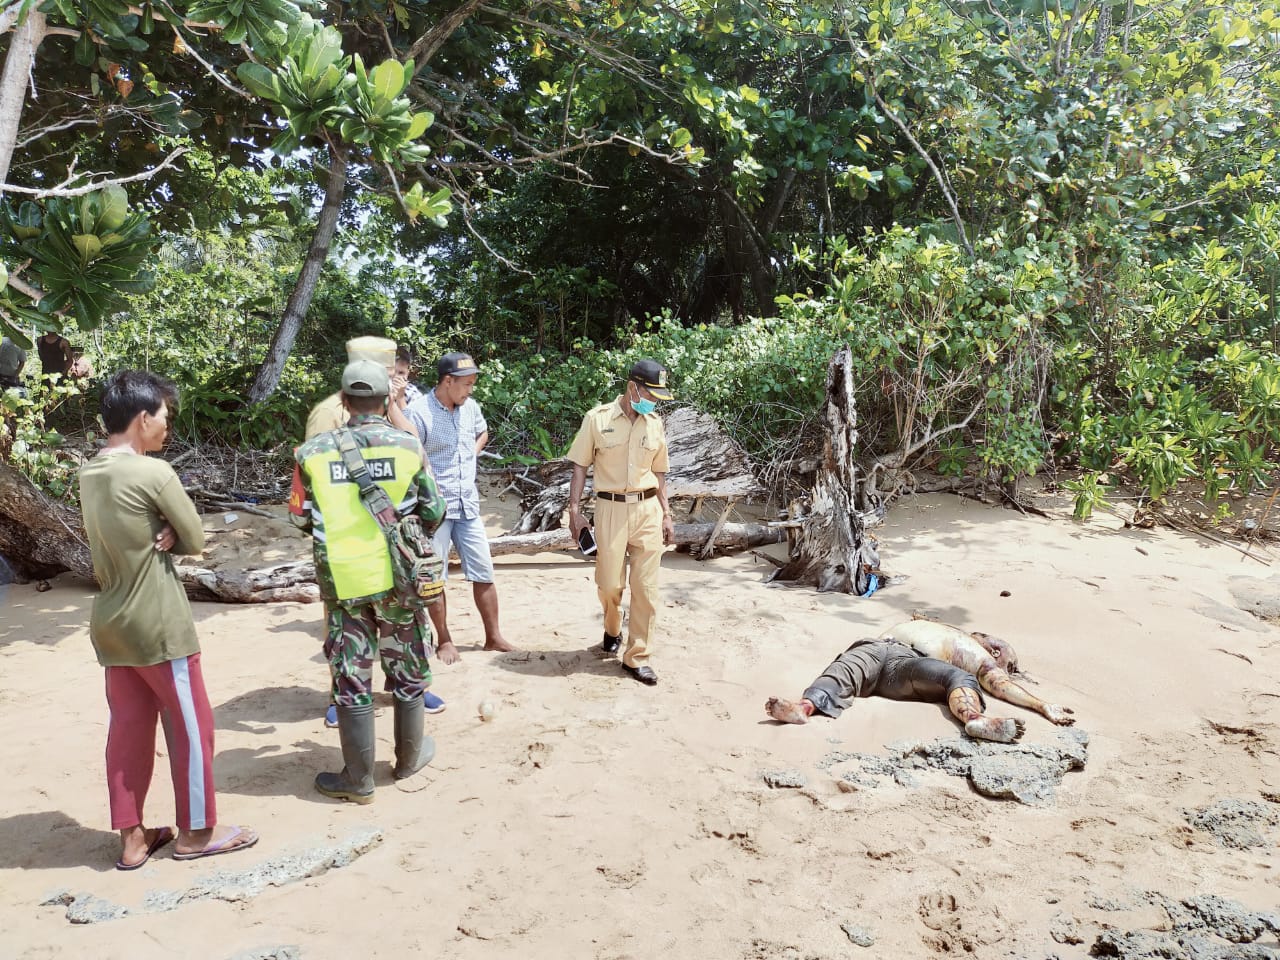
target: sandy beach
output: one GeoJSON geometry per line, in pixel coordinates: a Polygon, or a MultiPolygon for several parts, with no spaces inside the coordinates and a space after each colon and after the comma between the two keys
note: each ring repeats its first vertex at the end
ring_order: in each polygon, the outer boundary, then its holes
{"type": "MultiPolygon", "coordinates": [[[[1174,943],[1212,896],[1262,932],[1236,945],[1210,931],[1200,948],[1223,948],[1222,957],[1280,956],[1276,933],[1255,917],[1280,905],[1280,625],[1242,611],[1232,588],[1264,579],[1277,594],[1280,572],[1225,546],[1171,532],[1123,529],[1110,517],[1083,524],[1033,517],[943,495],[901,502],[878,532],[884,567],[904,579],[866,600],[764,584],[771,565],[750,554],[699,562],[673,552],[664,559],[664,607],[654,663],[662,682],[652,690],[631,681],[599,650],[600,616],[589,564],[566,554],[497,559],[504,629],[522,653],[487,654],[467,583],[450,581],[449,610],[462,662],[436,668],[433,688],[449,707],[428,721],[439,755],[426,773],[398,784],[391,779],[392,710],[380,693],[378,798],[369,807],[333,802],[313,790],[314,773],[341,768],[337,732],[322,727],[327,685],[319,604],[195,605],[207,683],[215,709],[220,821],[254,826],[263,839],[249,851],[182,864],[167,847],[138,872],[116,872],[117,837],[109,828],[103,759],[107,720],[102,676],[87,638],[91,586],[64,576],[48,592],[12,585],[0,609],[0,718],[11,788],[0,800],[0,957],[214,957],[678,958],[1087,957],[1098,943],[1174,943]],[[1012,642],[1038,696],[1073,708],[1088,745],[1085,768],[1065,771],[1052,799],[1038,805],[980,795],[966,778],[924,765],[886,776],[871,763],[901,741],[963,738],[943,706],[862,699],[841,718],[785,727],[763,717],[768,695],[795,697],[852,640],[877,635],[917,611],[1012,642]],[[498,705],[491,723],[476,715],[483,699],[498,705]]],[[[307,553],[310,543],[276,521],[211,514],[211,562],[268,562],[307,553]]],[[[1054,746],[1063,731],[1029,711],[989,700],[988,713],[1026,721],[1024,744],[1054,746]]],[[[173,801],[162,737],[148,823],[170,823],[173,801]]],[[[497,533],[511,506],[489,502],[497,533]]]]}

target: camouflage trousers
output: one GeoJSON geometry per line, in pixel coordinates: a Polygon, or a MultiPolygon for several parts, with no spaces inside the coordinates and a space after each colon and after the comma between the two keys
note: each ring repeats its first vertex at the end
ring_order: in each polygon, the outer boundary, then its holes
{"type": "Polygon", "coordinates": [[[431,636],[427,618],[422,612],[401,606],[390,597],[354,606],[327,604],[327,629],[324,652],[330,666],[333,702],[341,706],[360,706],[372,703],[372,671],[374,654],[378,654],[387,682],[387,687],[396,698],[407,702],[422,696],[432,679],[428,658],[431,636]]]}

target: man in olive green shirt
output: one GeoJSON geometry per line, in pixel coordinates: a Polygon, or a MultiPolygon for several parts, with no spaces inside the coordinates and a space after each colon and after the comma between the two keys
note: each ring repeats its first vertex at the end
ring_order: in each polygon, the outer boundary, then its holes
{"type": "Polygon", "coordinates": [[[178,396],[171,382],[147,372],[129,370],[117,374],[106,384],[101,403],[102,418],[109,434],[106,447],[80,470],[82,513],[100,590],[91,613],[90,636],[99,661],[106,669],[106,693],[110,714],[106,758],[112,825],[121,835],[122,853],[115,866],[122,870],[136,869],[176,836],[169,827],[145,828],[142,811],[154,770],[156,721],[163,720],[175,794],[177,832],[174,859],[192,859],[247,848],[257,841],[256,833],[244,827],[218,826],[212,770],[214,729],[212,712],[204,686],[194,620],[170,553],[198,554],[205,544],[200,518],[171,466],[146,454],[162,450],[168,433],[168,416],[178,396]]]}

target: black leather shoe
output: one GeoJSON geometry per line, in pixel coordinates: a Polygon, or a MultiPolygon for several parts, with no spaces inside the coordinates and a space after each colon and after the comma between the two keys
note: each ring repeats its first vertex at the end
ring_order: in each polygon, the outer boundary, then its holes
{"type": "Polygon", "coordinates": [[[658,677],[651,667],[646,664],[639,667],[633,667],[623,664],[624,671],[641,683],[652,686],[658,684],[658,677]]]}
{"type": "Polygon", "coordinates": [[[604,632],[603,637],[602,648],[605,653],[615,653],[620,649],[621,643],[621,636],[614,636],[604,632]]]}

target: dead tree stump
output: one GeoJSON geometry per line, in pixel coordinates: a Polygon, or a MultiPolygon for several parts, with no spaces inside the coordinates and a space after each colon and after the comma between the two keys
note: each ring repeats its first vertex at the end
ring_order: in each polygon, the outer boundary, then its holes
{"type": "Polygon", "coordinates": [[[854,454],[857,444],[857,414],[854,400],[851,353],[847,347],[834,355],[828,367],[823,415],[826,432],[823,455],[808,504],[792,509],[791,521],[803,521],[790,540],[789,560],[770,579],[815,585],[820,592],[834,591],[866,595],[871,573],[879,566],[873,540],[866,533],[864,520],[857,509],[858,474],[854,454]]]}

